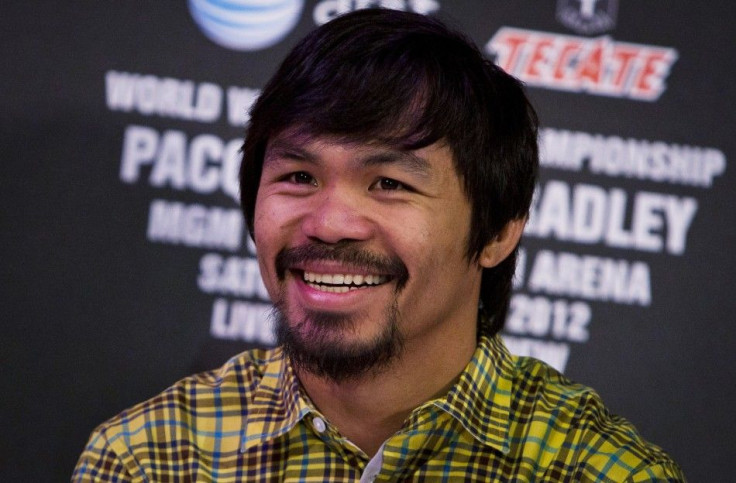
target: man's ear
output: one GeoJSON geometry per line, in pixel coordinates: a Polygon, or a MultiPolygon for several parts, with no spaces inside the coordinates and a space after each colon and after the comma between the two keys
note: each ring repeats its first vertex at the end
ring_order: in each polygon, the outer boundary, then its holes
{"type": "Polygon", "coordinates": [[[502,262],[516,247],[522,234],[527,218],[524,217],[519,219],[513,219],[507,223],[494,239],[487,244],[482,251],[479,258],[479,264],[484,268],[490,268],[495,266],[502,262]]]}

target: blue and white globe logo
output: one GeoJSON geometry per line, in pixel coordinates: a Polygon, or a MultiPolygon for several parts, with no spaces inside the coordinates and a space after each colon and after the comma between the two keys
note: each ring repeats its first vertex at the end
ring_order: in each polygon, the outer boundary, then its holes
{"type": "Polygon", "coordinates": [[[188,0],[189,9],[196,23],[207,37],[214,42],[224,47],[235,50],[248,51],[258,50],[274,45],[284,38],[294,28],[300,17],[303,6],[303,0],[188,0]]]}

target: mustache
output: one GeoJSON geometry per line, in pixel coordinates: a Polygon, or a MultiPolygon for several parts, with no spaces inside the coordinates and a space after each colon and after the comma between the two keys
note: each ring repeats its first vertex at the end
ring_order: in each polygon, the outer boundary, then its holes
{"type": "Polygon", "coordinates": [[[364,249],[354,242],[348,241],[329,245],[320,243],[312,243],[283,249],[277,254],[275,262],[277,275],[280,280],[284,280],[286,272],[289,268],[306,262],[327,261],[335,261],[359,269],[389,276],[397,282],[396,291],[400,290],[405,284],[409,277],[408,270],[406,266],[398,256],[381,255],[364,249]]]}

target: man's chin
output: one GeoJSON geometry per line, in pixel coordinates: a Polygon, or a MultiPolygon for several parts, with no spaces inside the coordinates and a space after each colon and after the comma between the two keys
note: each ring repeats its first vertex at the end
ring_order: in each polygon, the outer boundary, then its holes
{"type": "Polygon", "coordinates": [[[352,317],[342,314],[323,312],[311,312],[304,315],[301,322],[294,322],[288,319],[284,311],[277,304],[273,311],[277,340],[292,364],[299,371],[305,371],[322,378],[329,379],[337,383],[375,375],[390,364],[399,354],[403,344],[398,329],[396,308],[392,306],[385,315],[379,333],[362,340],[356,340],[359,336],[352,317]]]}

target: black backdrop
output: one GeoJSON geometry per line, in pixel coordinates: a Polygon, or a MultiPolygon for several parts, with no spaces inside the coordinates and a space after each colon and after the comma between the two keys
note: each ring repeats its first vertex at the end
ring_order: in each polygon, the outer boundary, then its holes
{"type": "MultiPolygon", "coordinates": [[[[260,315],[268,308],[234,199],[233,178],[246,107],[286,52],[308,31],[338,12],[381,1],[240,1],[242,12],[228,12],[209,32],[223,37],[213,42],[205,33],[221,0],[183,2],[6,2],[0,17],[0,105],[2,285],[2,419],[0,471],[1,481],[51,481],[67,479],[93,426],[192,372],[215,367],[237,352],[273,340],[260,315]]],[[[437,14],[465,31],[497,62],[526,80],[543,125],[544,167],[506,336],[511,349],[548,360],[572,378],[597,388],[612,410],[632,420],[646,437],[670,451],[692,481],[726,481],[736,439],[730,405],[734,398],[734,314],[735,179],[726,162],[736,154],[734,136],[736,7],[730,2],[567,0],[538,2],[422,0],[382,3],[437,14]]]]}

